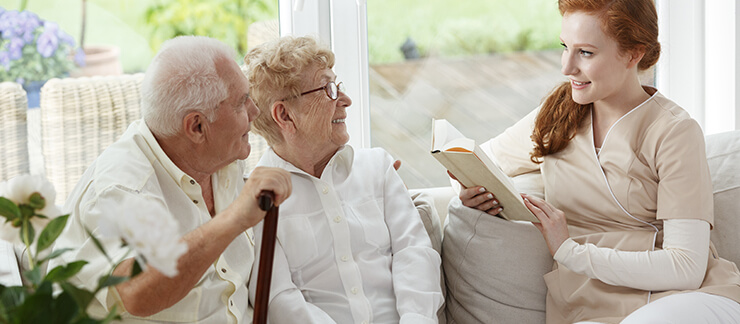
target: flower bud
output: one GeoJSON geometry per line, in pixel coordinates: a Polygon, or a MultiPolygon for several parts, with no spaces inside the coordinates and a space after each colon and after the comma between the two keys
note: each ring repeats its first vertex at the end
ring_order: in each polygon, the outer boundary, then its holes
{"type": "Polygon", "coordinates": [[[38,192],[35,192],[30,196],[29,201],[29,206],[34,209],[37,210],[43,209],[46,206],[46,202],[44,197],[38,192]]]}

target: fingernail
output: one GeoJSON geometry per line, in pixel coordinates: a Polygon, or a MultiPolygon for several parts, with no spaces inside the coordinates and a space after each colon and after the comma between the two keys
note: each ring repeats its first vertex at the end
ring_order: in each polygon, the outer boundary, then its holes
{"type": "Polygon", "coordinates": [[[487,190],[483,187],[482,187],[477,191],[481,192],[481,193],[486,191],[487,190]]]}
{"type": "Polygon", "coordinates": [[[497,200],[493,200],[493,204],[495,205],[499,204],[499,201],[497,200]]]}
{"type": "Polygon", "coordinates": [[[492,194],[488,194],[487,197],[488,199],[492,199],[493,197],[493,195],[492,194]]]}
{"type": "Polygon", "coordinates": [[[524,200],[531,203],[528,198],[525,197],[524,200]]]}

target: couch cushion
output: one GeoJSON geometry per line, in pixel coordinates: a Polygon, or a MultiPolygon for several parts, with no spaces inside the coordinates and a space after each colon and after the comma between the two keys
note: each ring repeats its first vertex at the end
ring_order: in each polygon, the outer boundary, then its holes
{"type": "Polygon", "coordinates": [[[456,196],[450,202],[448,219],[443,242],[443,264],[447,288],[447,323],[544,323],[546,288],[543,275],[551,270],[553,261],[542,235],[531,223],[509,221],[463,206],[456,196]]]}
{"type": "Polygon", "coordinates": [[[714,227],[711,235],[711,239],[721,257],[734,262],[740,264],[740,218],[737,214],[740,214],[740,130],[706,136],[707,159],[711,174],[714,193],[714,227]]]}

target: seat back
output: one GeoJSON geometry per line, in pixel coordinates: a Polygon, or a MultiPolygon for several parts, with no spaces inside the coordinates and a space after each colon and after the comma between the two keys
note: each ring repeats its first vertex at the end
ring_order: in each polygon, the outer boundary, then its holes
{"type": "Polygon", "coordinates": [[[56,203],[61,205],[86,169],[105,148],[118,139],[132,121],[140,118],[140,87],[144,74],[55,79],[50,80],[41,88],[41,144],[46,176],[55,186],[57,193],[56,203]]]}
{"type": "Polygon", "coordinates": [[[29,172],[29,160],[27,136],[27,100],[26,93],[20,84],[12,82],[2,82],[0,85],[0,130],[0,152],[2,152],[2,158],[0,158],[0,181],[7,180],[15,176],[29,172]]]}

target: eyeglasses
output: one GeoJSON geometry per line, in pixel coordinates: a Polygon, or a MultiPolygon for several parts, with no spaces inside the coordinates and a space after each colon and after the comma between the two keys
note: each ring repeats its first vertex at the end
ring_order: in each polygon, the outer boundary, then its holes
{"type": "Polygon", "coordinates": [[[339,91],[346,92],[344,87],[343,82],[337,84],[333,81],[329,81],[327,84],[321,87],[307,91],[303,92],[296,96],[283,99],[286,100],[302,96],[311,93],[322,90],[324,90],[327,96],[332,100],[337,100],[339,91]]]}

